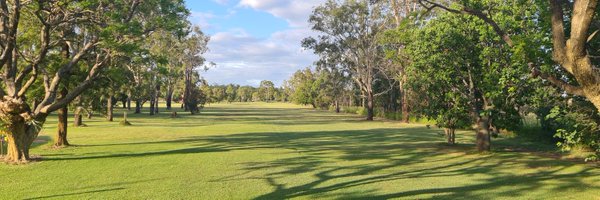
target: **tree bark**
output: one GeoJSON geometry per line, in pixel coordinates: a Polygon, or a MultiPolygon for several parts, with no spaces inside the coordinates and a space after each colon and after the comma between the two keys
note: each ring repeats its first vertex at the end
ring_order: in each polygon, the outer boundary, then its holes
{"type": "Polygon", "coordinates": [[[409,90],[404,87],[404,83],[406,80],[406,75],[403,75],[402,81],[400,81],[400,94],[402,102],[402,118],[402,122],[407,123],[411,122],[410,121],[409,105],[408,100],[408,94],[407,96],[408,91],[409,90]]]}
{"type": "MultiPolygon", "coordinates": [[[[68,120],[68,107],[66,104],[65,106],[59,109],[58,110],[57,115],[58,113],[58,123],[56,139],[54,145],[56,147],[68,146],[69,144],[68,139],[67,141],[68,120]]],[[[67,92],[66,88],[63,88],[60,93],[62,99],[66,96],[68,92],[67,92]]]]}
{"type": "Polygon", "coordinates": [[[339,102],[337,99],[335,102],[335,111],[336,113],[340,113],[340,109],[339,102]]]}
{"type": "Polygon", "coordinates": [[[477,131],[476,136],[476,143],[478,151],[481,152],[490,151],[491,149],[491,142],[489,121],[489,117],[485,115],[480,117],[477,120],[476,127],[477,131]]]}
{"type": "Polygon", "coordinates": [[[150,101],[149,111],[149,115],[153,115],[156,113],[154,112],[155,106],[155,101],[153,100],[150,101]]]}
{"type": "Polygon", "coordinates": [[[369,121],[373,121],[374,119],[374,97],[372,92],[367,92],[367,99],[366,97],[367,103],[366,101],[367,116],[366,120],[369,121]]]}
{"type": "Polygon", "coordinates": [[[444,128],[444,132],[446,136],[447,140],[447,143],[452,145],[455,144],[455,129],[453,128],[444,128]]]}
{"type": "Polygon", "coordinates": [[[0,132],[7,136],[7,141],[8,147],[5,161],[18,163],[21,162],[26,162],[30,160],[29,151],[30,146],[38,135],[45,120],[48,114],[42,113],[35,116],[31,116],[30,109],[26,103],[19,99],[15,99],[5,96],[3,100],[0,103],[0,114],[5,121],[4,124],[4,128],[0,132]]]}
{"type": "Polygon", "coordinates": [[[141,112],[141,102],[138,98],[135,102],[135,112],[133,113],[137,114],[140,114],[141,112]]]}
{"type": "Polygon", "coordinates": [[[127,102],[127,110],[131,110],[131,99],[132,98],[128,97],[127,102]]]}
{"type": "Polygon", "coordinates": [[[74,114],[74,122],[73,126],[78,127],[82,125],[82,116],[81,112],[83,112],[83,108],[79,106],[79,107],[76,108],[74,114]]]}
{"type": "Polygon", "coordinates": [[[113,109],[114,109],[113,105],[113,101],[112,100],[113,96],[112,94],[108,96],[107,101],[107,120],[111,122],[113,121],[113,109]]]}
{"type": "Polygon", "coordinates": [[[172,86],[169,86],[169,88],[166,94],[165,98],[166,104],[166,108],[167,110],[171,110],[172,108],[172,101],[173,91],[170,87],[172,86]]]}

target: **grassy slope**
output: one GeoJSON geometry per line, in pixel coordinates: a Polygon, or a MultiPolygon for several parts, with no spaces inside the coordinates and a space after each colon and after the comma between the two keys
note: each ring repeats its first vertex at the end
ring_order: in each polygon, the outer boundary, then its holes
{"type": "MultiPolygon", "coordinates": [[[[50,141],[36,147],[32,153],[43,157],[43,161],[25,165],[0,165],[0,199],[44,198],[155,199],[201,197],[205,199],[271,199],[294,198],[310,199],[319,198],[378,198],[441,199],[456,198],[467,199],[510,198],[537,199],[600,199],[600,169],[594,166],[554,160],[522,152],[499,151],[486,155],[472,153],[472,132],[459,132],[459,145],[453,147],[443,146],[440,131],[417,125],[406,125],[393,122],[365,122],[355,116],[331,113],[285,104],[218,104],[209,106],[202,115],[192,116],[182,113],[178,119],[170,119],[165,111],[158,116],[129,115],[134,126],[118,127],[119,117],[109,124],[98,118],[84,122],[90,127],[69,128],[70,142],[78,146],[57,150],[49,149],[50,141]]],[[[46,125],[40,140],[49,140],[55,131],[55,116],[46,125]]]]}

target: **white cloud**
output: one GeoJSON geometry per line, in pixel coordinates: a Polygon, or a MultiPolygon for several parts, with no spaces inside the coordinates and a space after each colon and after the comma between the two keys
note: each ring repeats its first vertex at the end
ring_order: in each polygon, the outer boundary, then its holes
{"type": "Polygon", "coordinates": [[[237,29],[227,32],[223,32],[213,35],[209,45],[210,51],[205,55],[208,60],[217,63],[217,67],[203,73],[203,76],[211,83],[218,83],[222,84],[229,83],[258,85],[256,80],[270,80],[280,87],[281,83],[297,70],[310,66],[316,58],[311,52],[302,50],[300,43],[302,39],[311,33],[303,29],[292,29],[273,33],[268,39],[260,39],[247,34],[244,30],[237,29]]]}
{"type": "Polygon", "coordinates": [[[314,7],[319,5],[325,2],[325,0],[290,0],[286,1],[282,0],[241,0],[237,6],[246,7],[253,8],[253,9],[267,12],[275,16],[286,20],[290,25],[290,26],[298,28],[299,27],[307,26],[309,17],[314,7]]]}
{"type": "Polygon", "coordinates": [[[199,26],[204,30],[215,28],[212,24],[209,23],[210,20],[215,18],[217,17],[215,14],[206,12],[200,12],[192,11],[189,19],[192,23],[199,26]]]}

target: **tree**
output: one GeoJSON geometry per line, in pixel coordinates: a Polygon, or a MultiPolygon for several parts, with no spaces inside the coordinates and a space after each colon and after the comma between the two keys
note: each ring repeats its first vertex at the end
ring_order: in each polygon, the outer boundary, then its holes
{"type": "Polygon", "coordinates": [[[266,80],[262,80],[264,81],[261,81],[258,91],[260,98],[260,100],[267,102],[271,101],[274,99],[275,89],[274,84],[273,82],[266,80]]]}
{"type": "Polygon", "coordinates": [[[324,4],[315,8],[309,20],[312,25],[312,29],[321,33],[317,38],[310,37],[303,40],[303,47],[311,49],[323,59],[329,60],[336,59],[339,66],[349,73],[362,92],[362,96],[366,98],[367,120],[373,120],[374,114],[374,98],[387,92],[391,87],[383,91],[375,91],[374,85],[378,82],[380,78],[387,78],[386,69],[389,63],[385,61],[383,52],[376,41],[379,33],[383,31],[386,23],[385,17],[381,12],[381,8],[380,4],[369,4],[368,1],[361,1],[347,0],[340,3],[333,0],[329,0],[324,4]]]}
{"type": "Polygon", "coordinates": [[[237,97],[236,98],[236,94],[237,86],[236,88],[233,84],[229,84],[226,89],[226,91],[225,91],[228,103],[234,102],[237,97]]]}
{"type": "MultiPolygon", "coordinates": [[[[595,66],[598,61],[589,53],[597,50],[589,48],[595,46],[589,44],[596,43],[593,39],[597,32],[590,31],[590,26],[598,24],[593,20],[598,14],[596,8],[598,4],[598,0],[578,0],[573,2],[558,0],[549,0],[549,5],[541,2],[536,3],[545,5],[545,8],[549,8],[549,11],[540,11],[539,15],[545,17],[540,19],[540,22],[549,22],[552,33],[552,57],[556,64],[561,67],[563,73],[568,74],[572,78],[567,81],[561,78],[558,78],[543,69],[539,69],[540,64],[538,54],[528,54],[523,58],[531,69],[534,77],[540,77],[544,79],[568,93],[574,95],[586,97],[591,102],[595,105],[596,109],[600,111],[600,73],[595,66]],[[572,14],[565,13],[565,10],[570,11],[572,14]],[[569,33],[568,38],[566,33],[569,33]]],[[[458,8],[454,8],[429,0],[418,0],[422,5],[429,10],[439,8],[453,13],[470,15],[481,19],[491,26],[497,35],[502,38],[506,45],[516,50],[523,48],[522,43],[531,42],[526,40],[520,40],[514,41],[510,33],[513,29],[502,27],[502,24],[494,20],[500,17],[492,17],[487,13],[493,13],[485,8],[492,8],[483,3],[464,0],[459,2],[458,8]]],[[[538,51],[546,51],[543,49],[535,49],[538,51]]],[[[496,2],[485,2],[488,3],[498,3],[496,2]]]]}
{"type": "Polygon", "coordinates": [[[159,28],[175,29],[180,27],[188,13],[182,1],[173,1],[165,2],[157,0],[143,1],[136,0],[103,2],[93,1],[26,1],[0,1],[0,41],[1,45],[0,66],[4,73],[0,104],[0,116],[3,126],[2,132],[7,135],[9,148],[6,160],[12,162],[25,162],[29,160],[29,148],[38,134],[49,113],[64,107],[84,91],[90,87],[110,59],[135,50],[133,43],[152,30],[159,28]],[[84,78],[63,97],[57,100],[61,83],[73,75],[69,72],[82,60],[93,60],[84,78]],[[55,56],[64,40],[72,51],[67,61],[53,69],[44,64],[55,56]],[[26,102],[28,91],[35,85],[40,84],[39,78],[44,89],[44,98],[34,107],[26,102]],[[60,34],[63,31],[72,30],[76,27],[78,31],[64,39],[60,34]]]}
{"type": "Polygon", "coordinates": [[[186,108],[192,114],[198,113],[200,109],[199,105],[203,105],[203,101],[198,101],[203,98],[202,91],[198,88],[198,84],[201,80],[197,67],[204,65],[205,59],[201,55],[208,50],[207,45],[210,38],[201,31],[199,27],[196,26],[192,28],[190,35],[186,38],[184,40],[185,47],[183,53],[184,54],[181,62],[184,64],[184,88],[183,101],[186,108]]]}

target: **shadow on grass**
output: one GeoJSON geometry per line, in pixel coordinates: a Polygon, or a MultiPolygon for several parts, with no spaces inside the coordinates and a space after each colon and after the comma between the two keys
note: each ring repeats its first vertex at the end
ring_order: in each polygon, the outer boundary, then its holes
{"type": "Polygon", "coordinates": [[[239,163],[242,169],[242,174],[232,175],[212,180],[216,182],[233,181],[241,181],[249,178],[243,175],[257,171],[266,172],[264,176],[251,178],[263,180],[274,188],[271,192],[255,197],[255,199],[285,199],[301,197],[307,198],[332,197],[379,199],[410,197],[417,195],[427,195],[441,199],[457,198],[476,199],[495,197],[517,198],[531,191],[545,187],[550,187],[552,192],[598,190],[599,186],[582,180],[583,177],[600,177],[600,171],[592,168],[585,168],[575,171],[563,171],[578,164],[570,162],[539,157],[522,152],[498,152],[487,155],[476,154],[473,150],[474,145],[469,143],[450,146],[436,141],[443,141],[442,137],[430,129],[417,128],[387,128],[360,130],[336,131],[247,133],[218,136],[199,136],[184,138],[178,140],[96,145],[88,145],[94,146],[172,144],[188,148],[151,152],[109,154],[77,157],[53,157],[46,160],[66,160],[120,158],[185,154],[196,154],[235,151],[267,149],[286,149],[280,153],[288,155],[283,158],[268,161],[239,163]],[[433,178],[455,179],[474,177],[480,177],[470,183],[464,183],[451,186],[445,185],[432,185],[428,187],[403,187],[394,192],[385,192],[375,189],[359,193],[346,191],[359,186],[368,186],[374,184],[384,184],[389,181],[416,180],[425,180],[433,178]],[[315,179],[308,182],[291,183],[283,181],[286,177],[295,176],[303,173],[310,173],[315,179]],[[522,168],[536,170],[531,173],[519,173],[512,168],[522,168]],[[334,164],[337,162],[357,162],[363,164],[334,164]],[[496,190],[502,187],[511,188],[508,190],[496,190]],[[559,182],[548,185],[547,181],[559,182]]]}
{"type": "Polygon", "coordinates": [[[125,189],[126,188],[119,187],[117,188],[101,189],[97,190],[93,190],[81,192],[77,192],[69,193],[59,194],[44,196],[29,198],[25,198],[28,200],[43,199],[63,197],[78,195],[88,194],[89,195],[97,193],[108,192],[112,192],[125,189]]]}

